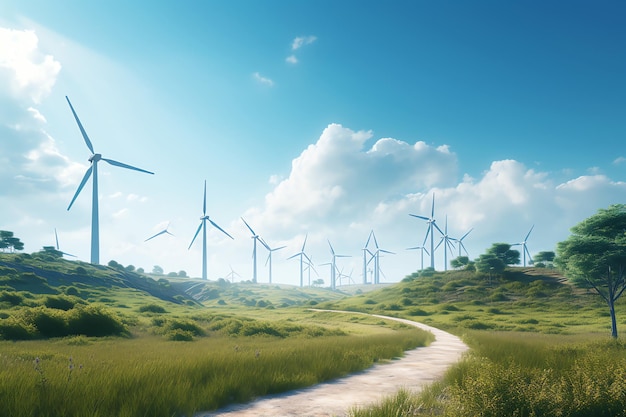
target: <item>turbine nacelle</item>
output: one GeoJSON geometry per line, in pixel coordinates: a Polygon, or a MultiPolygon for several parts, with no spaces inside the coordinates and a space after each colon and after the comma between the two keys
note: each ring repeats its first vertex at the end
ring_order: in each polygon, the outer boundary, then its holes
{"type": "Polygon", "coordinates": [[[96,153],[89,157],[88,161],[93,163],[96,162],[97,162],[102,159],[102,155],[98,153],[96,153]]]}

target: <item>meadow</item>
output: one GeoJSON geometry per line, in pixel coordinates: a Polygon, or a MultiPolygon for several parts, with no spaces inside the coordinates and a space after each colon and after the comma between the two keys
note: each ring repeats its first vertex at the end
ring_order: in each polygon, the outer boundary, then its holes
{"type": "MultiPolygon", "coordinates": [[[[4,338],[17,328],[21,340],[0,340],[0,409],[8,416],[129,416],[144,415],[191,416],[195,411],[216,409],[228,404],[311,385],[369,367],[374,363],[402,355],[403,350],[429,343],[432,337],[415,329],[361,314],[345,314],[315,311],[310,308],[342,310],[389,315],[423,322],[461,336],[472,350],[442,378],[418,394],[402,391],[372,407],[352,410],[352,416],[613,416],[626,415],[626,348],[621,340],[611,340],[607,307],[599,298],[572,286],[553,269],[510,268],[497,277],[466,271],[414,274],[395,284],[338,289],[298,288],[262,284],[217,282],[153,277],[122,270],[63,261],[48,262],[22,257],[19,262],[0,263],[0,333],[4,338]],[[110,325],[110,335],[85,335],[93,320],[110,325]],[[45,272],[48,263],[53,264],[52,273],[45,272]],[[29,265],[20,271],[20,262],[29,265]]],[[[617,303],[620,334],[626,330],[623,299],[617,303]]]]}

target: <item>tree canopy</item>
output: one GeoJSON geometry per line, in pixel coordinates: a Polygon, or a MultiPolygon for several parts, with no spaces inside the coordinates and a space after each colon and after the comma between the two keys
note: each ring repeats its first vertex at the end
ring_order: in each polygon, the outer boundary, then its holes
{"type": "Polygon", "coordinates": [[[584,220],[570,229],[572,234],[568,239],[557,244],[557,255],[554,262],[574,284],[581,287],[592,289],[606,301],[610,311],[612,326],[612,336],[617,338],[617,329],[615,311],[615,303],[623,294],[626,289],[626,282],[624,273],[626,269],[626,204],[616,204],[600,210],[594,215],[584,220]]]}
{"type": "Polygon", "coordinates": [[[8,251],[11,252],[20,251],[24,249],[24,243],[21,242],[19,238],[15,237],[13,232],[10,231],[0,230],[0,250],[4,252],[8,251]]]}

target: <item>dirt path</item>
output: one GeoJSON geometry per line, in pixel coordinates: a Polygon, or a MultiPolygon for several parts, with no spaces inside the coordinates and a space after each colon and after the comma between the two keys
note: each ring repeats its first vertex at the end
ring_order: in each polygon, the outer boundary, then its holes
{"type": "Polygon", "coordinates": [[[417,392],[424,386],[442,377],[448,367],[458,361],[468,348],[458,337],[430,326],[404,319],[376,315],[376,317],[394,320],[418,327],[434,334],[436,339],[431,345],[407,351],[402,358],[383,364],[378,364],[362,372],[326,383],[273,396],[259,398],[255,401],[247,404],[230,406],[213,412],[198,413],[194,417],[328,417],[347,416],[350,409],[356,406],[362,406],[378,402],[384,398],[395,394],[401,388],[417,392]]]}

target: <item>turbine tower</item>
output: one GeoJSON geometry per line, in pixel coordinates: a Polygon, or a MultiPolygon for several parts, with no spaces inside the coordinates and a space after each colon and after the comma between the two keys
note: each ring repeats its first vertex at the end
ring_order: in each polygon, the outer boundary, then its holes
{"type": "Polygon", "coordinates": [[[523,261],[523,266],[526,267],[526,255],[528,255],[529,261],[532,265],[532,259],[527,247],[527,241],[534,227],[534,225],[533,225],[522,242],[517,243],[512,245],[512,246],[516,246],[521,245],[522,247],[523,261]]]}
{"type": "Polygon", "coordinates": [[[62,251],[60,250],[58,237],[56,227],[54,230],[55,233],[56,249],[58,251],[63,255],[71,256],[72,257],[76,257],[76,256],[62,251]]]}
{"type": "Polygon", "coordinates": [[[443,242],[444,248],[444,271],[447,271],[447,264],[448,266],[447,257],[447,251],[449,247],[452,252],[454,250],[454,246],[452,243],[453,239],[448,234],[448,229],[447,214],[446,216],[444,231],[443,233],[439,228],[437,228],[442,234],[441,238],[435,249],[436,250],[443,242]]]}
{"type": "Polygon", "coordinates": [[[374,263],[374,278],[375,284],[380,284],[380,275],[381,271],[380,266],[380,253],[395,254],[395,253],[387,250],[381,249],[378,244],[377,240],[374,233],[372,231],[372,235],[376,249],[373,255],[374,263]]]}
{"type": "Polygon", "coordinates": [[[370,241],[374,232],[371,230],[365,245],[362,250],[363,250],[363,283],[364,285],[368,283],[367,278],[368,274],[367,267],[369,263],[372,259],[374,254],[370,251],[369,247],[370,241]],[[369,253],[369,261],[367,257],[367,256],[369,253]]]}
{"type": "Polygon", "coordinates": [[[281,249],[285,248],[287,246],[281,246],[276,248],[272,248],[261,238],[260,237],[260,241],[263,245],[268,251],[269,252],[265,264],[267,266],[269,262],[269,282],[271,285],[272,281],[272,253],[281,249]]]}
{"type": "Polygon", "coordinates": [[[286,259],[291,259],[297,257],[301,258],[300,259],[300,287],[303,287],[304,262],[304,260],[305,256],[308,260],[309,259],[307,255],[304,252],[305,247],[308,235],[308,233],[305,237],[301,250],[301,251],[293,255],[286,259]]]}
{"type": "Polygon", "coordinates": [[[426,254],[430,256],[430,255],[425,247],[426,246],[421,245],[423,246],[419,246],[407,248],[407,250],[420,250],[421,260],[421,267],[420,272],[424,270],[424,252],[426,252],[426,254]]]}
{"type": "Polygon", "coordinates": [[[202,229],[203,233],[202,263],[202,279],[207,280],[207,241],[206,236],[207,228],[206,223],[207,221],[216,228],[226,235],[232,239],[235,239],[214,222],[206,214],[206,179],[204,183],[203,215],[200,218],[200,224],[188,248],[188,251],[193,244],[201,229],[202,229]]]}
{"type": "Polygon", "coordinates": [[[119,167],[146,173],[151,174],[155,173],[145,170],[113,160],[105,158],[100,154],[95,152],[92,144],[77,115],[67,95],[66,99],[68,103],[85,142],[92,155],[88,159],[91,165],[86,172],[78,188],[67,209],[69,211],[77,197],[93,173],[92,187],[92,216],[91,239],[91,264],[99,264],[99,221],[98,198],[98,162],[102,160],[112,165],[119,167]]]}
{"type": "Polygon", "coordinates": [[[334,250],[330,241],[328,239],[328,242],[332,256],[332,260],[331,261],[332,265],[331,274],[331,288],[332,290],[336,289],[336,268],[337,270],[336,262],[336,258],[343,257],[351,257],[348,255],[337,255],[334,250]]]}
{"type": "Polygon", "coordinates": [[[174,236],[173,234],[168,231],[169,226],[169,222],[167,226],[167,227],[161,231],[146,239],[144,242],[146,242],[158,236],[165,234],[170,234],[168,235],[174,236]]]}
{"type": "MultiPolygon", "coordinates": [[[[242,217],[241,219],[247,227],[251,233],[251,238],[252,238],[254,242],[253,247],[253,253],[252,255],[253,259],[253,283],[257,283],[257,241],[260,241],[259,240],[264,244],[258,234],[257,235],[254,231],[246,221],[242,217]]],[[[269,251],[269,249],[266,244],[265,246],[269,251]]]]}
{"type": "Polygon", "coordinates": [[[470,234],[473,229],[472,227],[468,232],[467,232],[459,239],[454,239],[458,242],[459,246],[459,257],[462,256],[462,249],[469,257],[469,254],[465,247],[463,243],[463,240],[470,234]]]}
{"type": "Polygon", "coordinates": [[[430,265],[433,270],[435,269],[434,258],[434,249],[435,251],[434,242],[434,228],[436,228],[442,235],[443,233],[439,228],[436,223],[434,216],[434,210],[435,196],[433,192],[432,206],[431,213],[430,217],[420,216],[421,215],[409,214],[411,216],[422,219],[427,221],[428,225],[427,232],[425,238],[425,242],[430,234],[430,253],[431,265],[430,265]]]}

